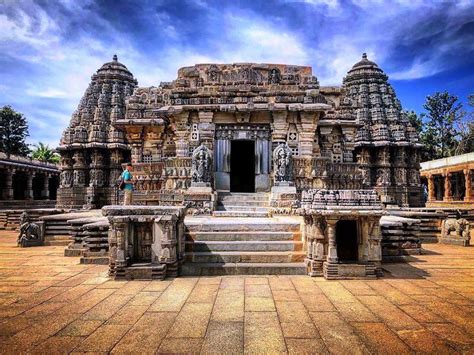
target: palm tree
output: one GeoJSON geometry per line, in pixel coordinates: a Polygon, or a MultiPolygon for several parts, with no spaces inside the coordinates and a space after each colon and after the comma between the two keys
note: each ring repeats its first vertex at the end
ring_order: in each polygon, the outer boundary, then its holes
{"type": "Polygon", "coordinates": [[[43,162],[54,163],[59,163],[60,159],[60,155],[57,153],[47,145],[46,145],[41,142],[37,143],[39,144],[32,145],[36,148],[32,151],[31,156],[32,158],[43,162]]]}

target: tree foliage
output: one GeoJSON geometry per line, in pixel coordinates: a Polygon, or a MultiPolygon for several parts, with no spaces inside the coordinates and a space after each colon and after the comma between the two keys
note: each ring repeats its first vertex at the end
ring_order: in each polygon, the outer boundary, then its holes
{"type": "Polygon", "coordinates": [[[61,156],[57,153],[47,145],[46,145],[41,142],[40,142],[36,145],[34,145],[35,149],[32,151],[31,156],[34,159],[36,159],[43,162],[54,163],[59,163],[60,157],[61,156]]]}
{"type": "Polygon", "coordinates": [[[457,154],[462,154],[474,152],[474,95],[468,95],[468,103],[471,108],[471,111],[465,113],[465,120],[461,121],[458,126],[459,133],[460,137],[460,140],[455,152],[457,154]]]}
{"type": "Polygon", "coordinates": [[[27,156],[29,152],[29,149],[24,139],[28,136],[28,125],[25,117],[20,113],[15,111],[9,106],[5,106],[0,109],[0,151],[6,153],[8,159],[12,155],[27,156]]]}
{"type": "Polygon", "coordinates": [[[462,104],[458,101],[458,97],[450,94],[446,92],[437,92],[431,96],[427,96],[425,104],[423,106],[427,113],[422,114],[422,119],[425,123],[421,133],[421,140],[425,147],[425,158],[429,160],[441,158],[450,156],[454,154],[458,144],[459,132],[457,128],[463,117],[462,104]]]}

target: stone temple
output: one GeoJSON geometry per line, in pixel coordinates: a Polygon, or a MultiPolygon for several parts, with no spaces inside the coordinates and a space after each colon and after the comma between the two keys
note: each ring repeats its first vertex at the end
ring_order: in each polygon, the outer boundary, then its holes
{"type": "Polygon", "coordinates": [[[351,67],[339,87],[321,85],[309,66],[247,63],[225,64],[200,64],[179,69],[175,81],[161,83],[156,87],[139,87],[131,72],[114,56],[113,61],[104,64],[95,74],[61,139],[61,173],[57,208],[99,208],[120,203],[121,195],[115,186],[124,162],[132,161],[136,182],[134,196],[135,205],[129,208],[105,207],[103,211],[112,226],[109,235],[112,274],[118,276],[190,274],[215,272],[215,267],[232,265],[244,273],[260,272],[252,266],[259,264],[262,273],[279,266],[282,273],[305,273],[333,278],[379,276],[382,250],[379,221],[385,206],[416,207],[424,204],[420,180],[420,147],[416,132],[407,119],[386,74],[363,53],[361,60],[351,67]]]}

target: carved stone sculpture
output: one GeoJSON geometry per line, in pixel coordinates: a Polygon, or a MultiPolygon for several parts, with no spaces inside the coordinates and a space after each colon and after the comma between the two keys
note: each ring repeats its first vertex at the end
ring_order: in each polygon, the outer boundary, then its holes
{"type": "Polygon", "coordinates": [[[203,144],[202,144],[194,150],[192,156],[192,183],[199,183],[210,184],[211,180],[212,172],[212,159],[210,150],[203,144]]]}
{"type": "Polygon", "coordinates": [[[291,182],[293,177],[292,170],[292,153],[290,149],[286,143],[281,142],[275,149],[273,153],[273,160],[275,175],[275,182],[291,182]]]}
{"type": "Polygon", "coordinates": [[[30,222],[30,217],[28,212],[24,211],[20,217],[20,229],[17,241],[17,244],[22,247],[26,247],[36,245],[42,245],[42,240],[41,229],[37,224],[30,222]]]}
{"type": "Polygon", "coordinates": [[[449,218],[444,220],[442,224],[441,238],[440,242],[451,244],[457,244],[465,246],[469,245],[470,237],[470,228],[469,221],[463,218],[457,219],[453,218],[449,218]]]}

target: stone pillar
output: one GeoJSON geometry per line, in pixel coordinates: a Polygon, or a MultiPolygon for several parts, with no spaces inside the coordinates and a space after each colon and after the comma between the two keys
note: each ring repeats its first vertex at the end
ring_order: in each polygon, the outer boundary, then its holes
{"type": "Polygon", "coordinates": [[[13,169],[8,169],[7,171],[5,185],[4,194],[4,198],[7,200],[11,200],[14,198],[13,181],[13,176],[15,172],[15,170],[13,169]]]}
{"type": "Polygon", "coordinates": [[[434,175],[429,175],[428,178],[428,201],[431,202],[435,200],[436,199],[435,192],[434,179],[434,175]]]}
{"type": "Polygon", "coordinates": [[[472,190],[471,175],[472,173],[470,169],[469,168],[464,170],[465,184],[465,194],[464,201],[468,202],[471,201],[472,197],[472,190]]]}
{"type": "Polygon", "coordinates": [[[49,184],[50,174],[44,174],[43,189],[41,193],[41,196],[46,199],[49,200],[50,196],[49,191],[49,184]]]}
{"type": "Polygon", "coordinates": [[[452,201],[451,181],[450,179],[451,177],[451,173],[447,172],[448,173],[444,174],[444,194],[443,201],[452,201]]]}
{"type": "Polygon", "coordinates": [[[332,263],[337,263],[338,261],[337,251],[336,234],[336,225],[337,221],[335,220],[327,220],[327,227],[328,243],[328,247],[327,262],[332,263]]]}
{"type": "Polygon", "coordinates": [[[281,142],[286,142],[287,135],[289,124],[287,121],[288,111],[287,113],[286,109],[282,111],[276,111],[272,112],[273,122],[271,126],[272,130],[272,141],[275,145],[281,142]]]}
{"type": "Polygon", "coordinates": [[[33,200],[34,199],[33,186],[33,179],[35,176],[35,174],[33,173],[28,173],[27,176],[27,185],[25,193],[25,199],[29,200],[33,200]]]}
{"type": "Polygon", "coordinates": [[[299,155],[303,157],[307,157],[312,158],[314,150],[314,138],[316,130],[318,119],[318,112],[301,112],[300,116],[301,118],[301,129],[299,132],[299,155]]]}

